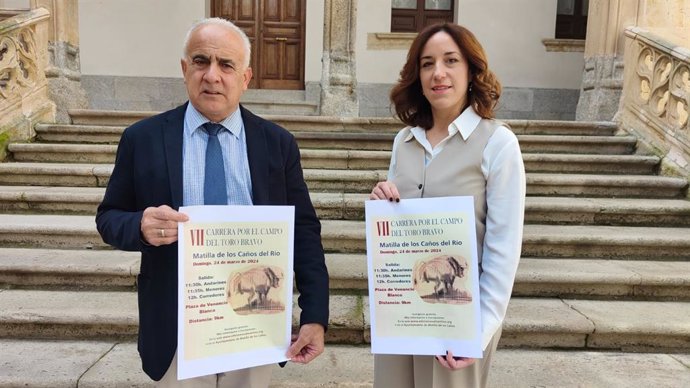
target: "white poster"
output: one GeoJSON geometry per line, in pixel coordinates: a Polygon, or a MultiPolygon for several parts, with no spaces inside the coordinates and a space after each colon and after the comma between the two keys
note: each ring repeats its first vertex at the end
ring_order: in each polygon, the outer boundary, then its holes
{"type": "Polygon", "coordinates": [[[403,199],[399,203],[382,200],[367,201],[365,205],[368,272],[372,352],[378,354],[444,355],[448,349],[456,356],[482,358],[477,249],[473,197],[443,197],[419,199],[403,199]]]}
{"type": "Polygon", "coordinates": [[[294,206],[193,206],[180,208],[180,212],[189,215],[189,222],[179,223],[178,280],[178,379],[184,379],[284,361],[290,343],[292,307],[294,219],[294,206]]]}

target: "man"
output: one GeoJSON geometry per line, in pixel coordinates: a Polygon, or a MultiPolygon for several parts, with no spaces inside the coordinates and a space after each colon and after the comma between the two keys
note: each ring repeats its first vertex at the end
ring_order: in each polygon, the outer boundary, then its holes
{"type": "Polygon", "coordinates": [[[325,330],[328,319],[328,278],[320,236],[320,227],[303,178],[298,148],[293,136],[283,128],[254,115],[239,105],[240,96],[247,88],[253,73],[249,65],[250,45],[246,35],[232,23],[216,17],[198,22],[188,31],[181,64],[189,102],[175,109],[141,121],[126,129],[121,138],[114,167],[103,201],[98,208],[96,223],[103,240],[121,250],[141,251],[141,269],[138,277],[139,329],[138,347],[144,371],[163,387],[267,387],[270,379],[270,365],[193,379],[177,381],[176,359],[177,335],[177,224],[188,220],[187,216],[178,212],[178,206],[208,204],[210,191],[220,192],[220,203],[243,205],[293,205],[295,210],[294,268],[301,310],[299,335],[294,336],[286,356],[294,362],[308,363],[323,351],[325,330]],[[211,142],[220,143],[217,162],[224,173],[206,177],[211,142]],[[218,133],[211,129],[209,122],[220,124],[218,133]]]}

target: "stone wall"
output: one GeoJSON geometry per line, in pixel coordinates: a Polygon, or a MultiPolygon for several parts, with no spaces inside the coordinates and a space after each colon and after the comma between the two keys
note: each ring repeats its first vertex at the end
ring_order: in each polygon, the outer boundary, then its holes
{"type": "MultiPolygon", "coordinates": [[[[530,119],[553,120],[574,120],[580,91],[576,89],[560,89],[504,87],[498,104],[495,111],[497,117],[504,119],[530,119]]],[[[393,84],[372,84],[360,83],[358,87],[359,107],[359,116],[366,117],[373,117],[390,116],[393,112],[390,107],[389,96],[393,84]]]]}
{"type": "MultiPolygon", "coordinates": [[[[81,75],[81,85],[86,92],[89,102],[89,107],[93,109],[120,110],[161,111],[173,108],[188,100],[182,78],[106,76],[81,75]]],[[[576,89],[554,89],[505,87],[496,110],[497,117],[505,119],[537,119],[574,120],[580,91],[576,89]]],[[[358,113],[360,117],[389,117],[392,113],[389,102],[389,94],[392,84],[376,83],[357,83],[358,113]]],[[[305,100],[318,104],[322,87],[319,82],[306,82],[305,100]]],[[[262,93],[267,94],[267,100],[273,101],[280,100],[274,91],[249,90],[254,100],[261,100],[262,93]]],[[[286,101],[291,102],[293,98],[286,101]]]]}

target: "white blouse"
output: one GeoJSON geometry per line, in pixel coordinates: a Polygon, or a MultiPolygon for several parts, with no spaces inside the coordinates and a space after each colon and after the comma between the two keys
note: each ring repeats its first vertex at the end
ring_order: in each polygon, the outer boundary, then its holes
{"type": "MultiPolygon", "coordinates": [[[[482,156],[481,170],[486,180],[486,198],[487,206],[486,227],[481,264],[483,270],[479,279],[482,332],[482,346],[484,351],[504,320],[511,294],[520,256],[522,240],[526,189],[526,182],[523,162],[517,138],[507,127],[501,125],[489,139],[482,156]]],[[[450,138],[457,135],[467,139],[477,127],[481,118],[471,106],[450,124],[448,128],[449,135],[432,149],[426,137],[426,131],[419,127],[412,128],[411,132],[415,138],[425,149],[425,160],[426,166],[441,151],[450,138]]],[[[396,164],[395,156],[398,145],[402,140],[400,132],[394,140],[392,156],[387,179],[391,180],[396,164]]]]}

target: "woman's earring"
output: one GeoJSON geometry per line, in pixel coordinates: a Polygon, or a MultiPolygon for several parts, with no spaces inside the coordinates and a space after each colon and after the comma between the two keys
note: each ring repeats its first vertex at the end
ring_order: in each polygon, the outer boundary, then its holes
{"type": "Polygon", "coordinates": [[[469,85],[468,92],[472,92],[472,82],[470,82],[469,85]]]}

